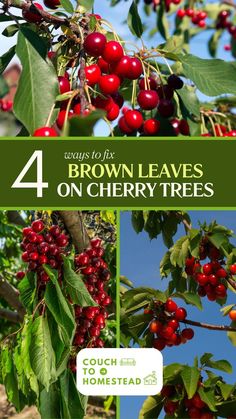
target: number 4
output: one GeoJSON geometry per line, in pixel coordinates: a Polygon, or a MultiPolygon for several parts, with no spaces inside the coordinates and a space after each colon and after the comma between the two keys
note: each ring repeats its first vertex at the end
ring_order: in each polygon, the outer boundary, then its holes
{"type": "Polygon", "coordinates": [[[39,198],[43,197],[43,190],[44,188],[48,188],[48,184],[47,182],[43,182],[43,154],[42,150],[36,150],[32,155],[18,176],[14,182],[11,187],[14,188],[36,188],[37,190],[37,197],[39,198]],[[37,181],[35,182],[22,182],[22,180],[34,162],[36,159],[37,169],[37,181]]]}

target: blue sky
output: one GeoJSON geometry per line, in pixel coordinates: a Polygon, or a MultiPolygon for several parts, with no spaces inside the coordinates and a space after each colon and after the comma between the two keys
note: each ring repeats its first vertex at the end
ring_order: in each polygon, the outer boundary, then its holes
{"type": "MultiPolygon", "coordinates": [[[[133,282],[135,286],[145,286],[157,289],[166,289],[167,279],[161,280],[159,273],[159,265],[160,261],[167,249],[164,245],[160,237],[150,242],[147,233],[143,232],[137,235],[134,231],[131,225],[131,216],[130,212],[123,212],[121,215],[121,274],[126,276],[133,282]]],[[[168,348],[163,351],[164,360],[164,364],[168,364],[176,362],[193,364],[194,356],[201,355],[206,352],[210,352],[214,354],[215,359],[227,359],[233,365],[233,375],[219,373],[230,383],[235,383],[236,361],[236,348],[232,346],[225,332],[210,331],[202,328],[194,328],[195,336],[192,341],[178,347],[168,348]]],[[[230,324],[228,317],[223,318],[220,312],[220,306],[203,298],[203,312],[197,309],[188,305],[187,308],[189,319],[215,324],[230,324]]],[[[198,221],[210,223],[211,221],[215,220],[220,224],[227,226],[236,233],[236,211],[191,211],[190,213],[192,220],[193,227],[198,228],[198,221]]],[[[145,397],[121,397],[121,419],[134,419],[138,419],[138,414],[145,397]],[[126,411],[129,411],[129,417],[127,417],[126,411]]],[[[236,303],[236,296],[230,291],[227,304],[236,303]]],[[[175,239],[186,233],[181,225],[175,239]]],[[[179,299],[177,302],[182,306],[187,306],[179,299]]],[[[236,238],[232,238],[232,242],[236,247],[236,238]]]]}

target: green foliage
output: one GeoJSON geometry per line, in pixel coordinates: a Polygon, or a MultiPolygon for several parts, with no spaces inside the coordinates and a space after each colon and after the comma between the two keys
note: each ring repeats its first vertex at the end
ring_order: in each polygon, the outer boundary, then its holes
{"type": "Polygon", "coordinates": [[[139,38],[142,36],[143,32],[143,27],[141,19],[138,12],[137,4],[136,0],[133,0],[128,13],[127,22],[129,28],[131,32],[139,38]]]}

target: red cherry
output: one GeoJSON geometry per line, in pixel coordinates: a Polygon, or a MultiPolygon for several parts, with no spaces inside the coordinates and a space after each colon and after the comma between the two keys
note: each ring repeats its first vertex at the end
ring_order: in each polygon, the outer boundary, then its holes
{"type": "Polygon", "coordinates": [[[33,231],[31,227],[25,227],[24,229],[23,227],[22,233],[24,237],[29,236],[27,235],[33,231]]]}
{"type": "Polygon", "coordinates": [[[217,295],[224,295],[226,293],[226,289],[225,285],[221,284],[220,283],[217,287],[216,285],[215,292],[217,295]]]}
{"type": "Polygon", "coordinates": [[[102,306],[107,306],[111,304],[112,302],[112,298],[109,296],[108,296],[104,298],[102,302],[102,306]]]}
{"type": "Polygon", "coordinates": [[[161,331],[161,336],[166,339],[168,340],[173,335],[174,331],[170,326],[164,326],[161,331]]]}
{"type": "Polygon", "coordinates": [[[166,344],[164,339],[160,338],[155,338],[153,341],[153,347],[158,350],[161,351],[165,348],[166,344]]]}
{"type": "Polygon", "coordinates": [[[230,130],[232,131],[228,131],[225,135],[225,136],[234,137],[236,136],[236,130],[230,130]]]}
{"type": "Polygon", "coordinates": [[[178,18],[183,19],[183,18],[186,14],[185,10],[183,9],[179,9],[177,12],[177,14],[178,18]]]}
{"type": "Polygon", "coordinates": [[[37,234],[34,232],[30,232],[27,237],[31,244],[32,243],[36,243],[37,241],[37,234]]]}
{"type": "Polygon", "coordinates": [[[99,338],[98,337],[95,341],[95,347],[102,348],[103,348],[105,344],[103,340],[99,338]]]}
{"type": "Polygon", "coordinates": [[[217,277],[213,274],[211,274],[211,276],[210,274],[208,278],[209,284],[210,284],[214,287],[216,287],[219,283],[219,281],[217,277]]]}
{"type": "Polygon", "coordinates": [[[210,263],[206,263],[208,264],[203,265],[203,273],[207,275],[210,275],[212,272],[212,264],[210,263]]]}
{"type": "Polygon", "coordinates": [[[123,49],[120,43],[116,41],[110,41],[106,43],[106,44],[102,54],[102,58],[108,63],[118,62],[123,56],[124,54],[123,49]]]}
{"type": "Polygon", "coordinates": [[[161,85],[157,90],[158,95],[160,99],[165,99],[169,100],[173,98],[174,92],[172,88],[167,84],[165,85],[161,85]]]}
{"type": "Polygon", "coordinates": [[[129,127],[126,122],[124,116],[123,116],[119,119],[118,124],[119,128],[122,133],[127,134],[131,134],[134,130],[129,127]]]}
{"type": "Polygon", "coordinates": [[[142,115],[139,111],[135,110],[130,110],[126,112],[124,116],[125,121],[129,128],[133,130],[137,130],[141,127],[143,123],[143,119],[142,115]]]}
{"type": "Polygon", "coordinates": [[[105,319],[103,314],[99,314],[95,317],[94,322],[95,325],[101,327],[99,328],[104,328],[105,323],[105,319]]]}
{"type": "Polygon", "coordinates": [[[109,71],[109,64],[101,57],[100,57],[97,62],[97,64],[99,67],[102,73],[108,73],[109,71]]]}
{"type": "Polygon", "coordinates": [[[194,419],[202,417],[201,416],[201,410],[200,410],[195,407],[191,407],[188,411],[188,415],[190,419],[194,419]]]}
{"type": "Polygon", "coordinates": [[[120,86],[120,80],[118,76],[114,74],[110,74],[110,75],[102,75],[99,81],[99,86],[101,91],[104,95],[108,95],[113,94],[117,92],[120,86]]]}
{"type": "Polygon", "coordinates": [[[99,238],[92,238],[90,242],[92,249],[96,249],[100,247],[102,242],[103,241],[99,238]]]}
{"type": "Polygon", "coordinates": [[[106,38],[102,33],[96,32],[94,32],[90,34],[85,38],[84,45],[85,52],[89,55],[93,57],[97,57],[101,55],[102,55],[104,49],[106,44],[106,38]]]}
{"type": "Polygon", "coordinates": [[[36,252],[31,252],[29,255],[29,259],[34,261],[38,260],[39,254],[36,252]]]}
{"type": "Polygon", "coordinates": [[[92,337],[99,337],[100,333],[100,328],[96,327],[95,328],[94,326],[90,328],[89,331],[89,335],[92,337]]]}
{"type": "MultiPolygon", "coordinates": [[[[214,415],[213,414],[209,412],[204,412],[206,413],[202,413],[200,417],[200,419],[214,419],[214,415]]],[[[233,419],[236,417],[231,416],[233,417],[228,417],[228,419],[233,419]]]]}
{"type": "Polygon", "coordinates": [[[189,8],[185,10],[185,12],[188,17],[192,17],[194,14],[194,10],[189,8]]]}
{"type": "Polygon", "coordinates": [[[43,18],[38,14],[35,12],[35,8],[42,10],[43,10],[43,8],[41,4],[35,2],[35,3],[32,4],[29,11],[27,11],[23,10],[22,15],[26,21],[34,23],[39,23],[41,22],[43,18]]]}
{"type": "Polygon", "coordinates": [[[161,99],[158,106],[158,111],[161,116],[165,118],[172,117],[175,111],[175,107],[172,101],[165,99],[161,99]]]}
{"type": "Polygon", "coordinates": [[[142,90],[146,90],[149,86],[151,90],[155,90],[156,89],[158,85],[155,79],[151,77],[148,77],[148,82],[146,82],[146,86],[148,87],[145,87],[145,79],[144,77],[139,80],[139,89],[142,90]]]}
{"type": "Polygon", "coordinates": [[[236,275],[236,264],[234,264],[230,266],[230,272],[232,275],[236,275]]]}
{"type": "Polygon", "coordinates": [[[149,326],[149,331],[152,333],[158,333],[162,330],[163,326],[161,322],[157,320],[155,320],[151,322],[149,326]]]}
{"type": "Polygon", "coordinates": [[[68,237],[64,234],[59,234],[61,235],[57,237],[56,240],[56,244],[61,247],[65,247],[68,243],[68,237]]]}
{"type": "Polygon", "coordinates": [[[206,292],[205,288],[200,286],[198,289],[198,295],[201,297],[205,297],[207,293],[206,292]]]}
{"type": "Polygon", "coordinates": [[[192,401],[192,402],[194,406],[195,407],[199,409],[201,409],[205,407],[206,405],[201,399],[198,393],[197,393],[193,396],[192,401]]]}
{"type": "Polygon", "coordinates": [[[49,230],[50,234],[54,237],[58,237],[59,236],[61,231],[59,226],[57,225],[52,225],[49,230]]]}
{"type": "Polygon", "coordinates": [[[84,266],[88,265],[89,261],[89,257],[86,253],[83,253],[79,254],[79,255],[75,257],[75,260],[76,264],[81,265],[79,266],[84,266]]]}
{"type": "Polygon", "coordinates": [[[135,80],[139,78],[143,72],[143,69],[141,61],[137,58],[133,57],[135,58],[130,58],[130,70],[128,75],[127,76],[128,79],[135,80]]]}
{"type": "Polygon", "coordinates": [[[140,107],[145,110],[151,110],[155,108],[158,104],[159,102],[159,98],[157,92],[154,90],[141,90],[138,95],[137,97],[137,101],[140,107]]]}
{"type": "Polygon", "coordinates": [[[168,321],[167,326],[171,327],[175,332],[179,327],[179,323],[176,319],[172,319],[168,321]]]}
{"type": "Polygon", "coordinates": [[[179,132],[183,135],[189,136],[190,134],[190,130],[188,122],[185,120],[183,119],[179,121],[179,125],[178,126],[179,132]]]}
{"type": "Polygon", "coordinates": [[[221,268],[217,270],[216,273],[217,278],[226,278],[227,276],[227,271],[223,268],[221,268]]]}
{"type": "Polygon", "coordinates": [[[174,74],[172,74],[169,76],[167,81],[169,86],[174,90],[178,90],[182,88],[184,84],[181,78],[174,74]]]}
{"type": "Polygon", "coordinates": [[[152,117],[144,122],[143,127],[144,134],[149,135],[153,135],[157,134],[160,128],[160,122],[152,117]]]}
{"type": "Polygon", "coordinates": [[[183,330],[181,334],[182,335],[184,339],[190,340],[194,337],[194,333],[193,329],[189,328],[187,328],[183,330]]]}
{"type": "Polygon", "coordinates": [[[168,397],[168,398],[174,394],[175,392],[175,387],[171,385],[164,385],[161,391],[161,395],[164,397],[168,397]]]}
{"type": "Polygon", "coordinates": [[[34,137],[54,137],[58,136],[57,131],[56,133],[55,129],[48,127],[43,127],[36,129],[33,134],[34,137]]]}
{"type": "Polygon", "coordinates": [[[77,346],[81,346],[83,345],[85,340],[83,336],[79,335],[75,336],[74,340],[74,344],[77,346]]]}
{"type": "Polygon", "coordinates": [[[90,86],[94,86],[95,85],[99,82],[101,75],[101,71],[98,65],[97,64],[93,64],[89,66],[86,66],[85,68],[85,72],[87,84],[90,86]]]}
{"type": "Polygon", "coordinates": [[[23,279],[25,276],[25,272],[24,271],[20,271],[16,273],[16,278],[19,280],[23,279]]]}
{"type": "Polygon", "coordinates": [[[23,253],[21,257],[24,262],[28,262],[29,258],[28,257],[28,252],[23,252],[23,253]]]}
{"type": "Polygon", "coordinates": [[[41,220],[36,220],[32,222],[31,226],[34,232],[38,233],[42,231],[43,230],[45,226],[44,227],[44,222],[41,220]]]}
{"type": "Polygon", "coordinates": [[[59,7],[61,3],[60,4],[60,0],[44,0],[44,2],[45,6],[51,9],[57,9],[58,5],[59,7]]]}
{"type": "Polygon", "coordinates": [[[39,276],[41,281],[45,283],[45,282],[49,282],[50,281],[50,277],[49,276],[45,271],[41,271],[39,276]]]}
{"type": "Polygon", "coordinates": [[[114,121],[119,116],[120,110],[119,106],[115,103],[114,104],[110,110],[108,111],[106,116],[109,121],[114,121]]]}
{"type": "Polygon", "coordinates": [[[74,114],[79,115],[81,114],[81,105],[82,104],[78,103],[73,107],[74,114]]]}
{"type": "Polygon", "coordinates": [[[59,76],[58,79],[59,84],[60,94],[63,94],[71,90],[70,87],[70,83],[68,79],[69,78],[67,78],[63,76],[59,76]]]}
{"type": "Polygon", "coordinates": [[[43,265],[41,264],[47,264],[48,263],[48,259],[46,255],[39,255],[38,260],[39,264],[43,265]]]}
{"type": "Polygon", "coordinates": [[[178,406],[178,402],[174,402],[170,400],[168,400],[164,405],[164,410],[166,414],[167,412],[167,415],[173,416],[176,411],[176,410],[178,406]]]}
{"type": "Polygon", "coordinates": [[[176,309],[175,314],[175,319],[179,320],[177,321],[181,321],[185,320],[185,319],[187,315],[187,313],[185,309],[181,307],[180,307],[176,309]]]}
{"type": "Polygon", "coordinates": [[[176,303],[171,299],[168,299],[165,304],[165,310],[171,313],[176,311],[177,307],[178,307],[176,303]]]}
{"type": "Polygon", "coordinates": [[[197,282],[202,286],[205,286],[208,282],[208,276],[202,273],[198,273],[196,277],[197,282]]]}
{"type": "Polygon", "coordinates": [[[129,78],[130,73],[131,69],[131,58],[127,56],[123,56],[120,60],[119,62],[112,64],[111,69],[112,67],[112,71],[120,77],[129,78]]]}
{"type": "Polygon", "coordinates": [[[116,104],[120,107],[118,108],[122,108],[122,107],[124,103],[124,99],[122,95],[118,92],[114,94],[113,93],[112,98],[115,104],[116,104]]]}

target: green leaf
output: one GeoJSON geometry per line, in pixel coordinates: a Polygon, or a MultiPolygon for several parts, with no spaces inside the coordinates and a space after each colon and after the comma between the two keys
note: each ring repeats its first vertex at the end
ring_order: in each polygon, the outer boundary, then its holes
{"type": "Polygon", "coordinates": [[[14,366],[13,361],[12,353],[7,346],[2,346],[1,349],[1,365],[3,382],[9,401],[13,403],[13,404],[18,410],[20,407],[20,403],[18,386],[17,377],[16,371],[14,366]]]}
{"type": "Polygon", "coordinates": [[[178,239],[174,245],[171,250],[170,261],[171,262],[173,266],[177,266],[182,267],[185,265],[185,261],[188,255],[189,239],[189,237],[188,236],[184,236],[179,239],[178,239]]]}
{"type": "Polygon", "coordinates": [[[187,394],[189,399],[191,399],[196,392],[198,387],[198,383],[200,378],[200,372],[197,368],[193,367],[185,366],[182,371],[181,373],[181,377],[183,381],[187,394]]]}
{"type": "Polygon", "coordinates": [[[91,306],[95,306],[97,305],[92,298],[85,285],[83,281],[82,276],[77,274],[72,270],[70,261],[67,257],[63,257],[64,263],[64,279],[67,286],[68,292],[74,304],[78,304],[82,307],[91,306]]]}
{"type": "Polygon", "coordinates": [[[105,116],[105,112],[101,110],[97,110],[86,116],[76,116],[69,119],[68,124],[68,135],[73,137],[74,136],[80,137],[89,136],[87,137],[92,136],[94,127],[97,122],[105,116]]]}
{"type": "Polygon", "coordinates": [[[36,274],[33,272],[28,272],[26,276],[21,280],[18,286],[18,288],[20,292],[20,299],[26,309],[30,312],[31,312],[34,306],[35,302],[36,290],[37,290],[36,283],[37,283],[36,274]]]}
{"type": "Polygon", "coordinates": [[[198,391],[198,392],[200,396],[202,401],[203,401],[207,404],[209,408],[212,412],[216,412],[217,411],[216,407],[216,403],[214,390],[210,388],[208,389],[204,389],[200,387],[198,391]]]}
{"type": "Polygon", "coordinates": [[[143,230],[144,226],[144,222],[143,211],[132,211],[132,217],[131,219],[132,225],[134,229],[137,234],[141,232],[143,230]]]}
{"type": "Polygon", "coordinates": [[[219,249],[225,241],[226,239],[225,234],[221,233],[214,233],[210,235],[208,235],[208,237],[209,241],[216,247],[218,248],[216,249],[219,249]]]}
{"type": "Polygon", "coordinates": [[[50,384],[56,379],[55,360],[55,355],[52,346],[50,332],[47,320],[44,316],[40,316],[34,320],[32,326],[32,338],[30,348],[30,355],[32,368],[37,377],[39,381],[46,389],[48,391],[50,384]]]}
{"type": "Polygon", "coordinates": [[[191,255],[197,258],[199,257],[199,253],[200,243],[202,236],[199,230],[195,229],[191,229],[189,234],[190,236],[190,249],[191,255]]]}
{"type": "Polygon", "coordinates": [[[222,396],[223,396],[224,400],[227,400],[233,392],[235,388],[235,386],[233,385],[227,384],[220,382],[222,383],[218,383],[218,387],[220,388],[222,396]]]}
{"type": "Polygon", "coordinates": [[[142,36],[143,32],[143,27],[141,19],[139,15],[136,0],[133,0],[128,13],[127,22],[129,28],[132,34],[136,35],[139,39],[142,36]]]}
{"type": "Polygon", "coordinates": [[[80,394],[77,389],[74,378],[71,371],[67,370],[61,375],[60,380],[61,397],[62,405],[63,419],[83,419],[84,417],[87,401],[87,397],[80,394]],[[70,400],[70,403],[67,401],[70,400]]]}
{"type": "Polygon", "coordinates": [[[236,411],[236,401],[234,400],[231,401],[220,403],[216,405],[217,409],[217,412],[218,416],[225,418],[229,417],[230,416],[234,416],[236,411]]]}
{"type": "MultiPolygon", "coordinates": [[[[55,100],[59,90],[58,81],[55,70],[52,64],[45,61],[26,36],[20,30],[18,37],[16,52],[21,62],[23,68],[15,98],[14,109],[15,115],[23,124],[32,135],[35,129],[45,125],[49,115],[55,103],[55,100]]],[[[42,49],[42,41],[38,36],[40,48],[42,49]]],[[[35,39],[35,34],[31,30],[32,34],[32,39],[35,39]]]]}
{"type": "Polygon", "coordinates": [[[26,376],[29,381],[31,389],[38,395],[39,393],[38,383],[37,378],[32,368],[30,358],[30,348],[32,336],[32,318],[27,319],[26,317],[25,319],[25,323],[22,332],[21,339],[22,337],[21,346],[21,357],[22,367],[26,376]]]}
{"type": "Polygon", "coordinates": [[[190,54],[186,54],[185,56],[179,56],[179,60],[182,62],[184,75],[188,78],[193,81],[199,90],[203,93],[209,96],[216,96],[227,93],[232,94],[236,94],[236,70],[235,66],[231,63],[218,59],[202,59],[190,54]]]}
{"type": "Polygon", "coordinates": [[[232,304],[225,306],[219,310],[222,312],[223,316],[227,316],[230,312],[235,306],[235,304],[232,304]]]}
{"type": "Polygon", "coordinates": [[[144,402],[139,414],[139,419],[149,419],[158,418],[163,406],[163,398],[161,395],[158,395],[154,396],[149,396],[144,402]]]}
{"type": "Polygon", "coordinates": [[[217,361],[209,360],[205,362],[205,365],[208,367],[218,370],[228,373],[232,373],[232,367],[230,363],[226,360],[219,360],[217,361]]]}
{"type": "Polygon", "coordinates": [[[164,367],[163,374],[165,384],[166,383],[170,380],[172,380],[174,379],[180,374],[184,367],[183,365],[176,363],[174,363],[164,367]]]}
{"type": "Polygon", "coordinates": [[[15,35],[18,31],[19,29],[18,25],[14,24],[8,26],[3,30],[2,35],[4,35],[6,37],[11,37],[15,35]]]}
{"type": "Polygon", "coordinates": [[[6,82],[7,81],[3,78],[4,77],[0,75],[0,98],[2,98],[7,94],[9,93],[9,88],[6,82]]]}
{"type": "MultiPolygon", "coordinates": [[[[227,332],[227,335],[231,342],[233,346],[236,346],[236,332],[227,332]]],[[[231,322],[230,326],[236,328],[236,321],[232,321],[234,322],[231,322]]]]}
{"type": "Polygon", "coordinates": [[[198,118],[200,118],[200,103],[196,93],[196,88],[185,84],[177,93],[180,98],[180,99],[184,106],[186,111],[186,115],[191,114],[197,117],[198,118]]]}
{"type": "Polygon", "coordinates": [[[215,58],[216,57],[219,41],[223,34],[223,30],[221,29],[217,30],[215,30],[210,38],[208,42],[208,49],[211,56],[215,58]]]}
{"type": "Polygon", "coordinates": [[[87,9],[87,11],[92,9],[94,4],[94,0],[78,0],[78,4],[81,6],[83,6],[86,11],[87,9]]]}
{"type": "Polygon", "coordinates": [[[44,296],[46,304],[57,324],[60,328],[63,341],[66,345],[70,345],[73,339],[75,327],[75,322],[72,314],[68,306],[68,304],[54,275],[46,268],[44,269],[49,275],[53,282],[49,282],[46,287],[46,291],[44,296]]]}
{"type": "Polygon", "coordinates": [[[167,17],[166,18],[165,6],[164,2],[161,2],[157,9],[157,27],[159,31],[163,38],[167,40],[169,37],[169,25],[167,17]]]}
{"type": "Polygon", "coordinates": [[[57,384],[53,383],[54,384],[50,385],[49,390],[43,389],[40,394],[40,402],[39,407],[41,418],[42,419],[56,418],[60,418],[61,417],[60,412],[60,408],[61,398],[60,391],[57,384]]]}
{"type": "Polygon", "coordinates": [[[65,10],[67,12],[70,14],[73,14],[74,10],[73,4],[72,4],[70,0],[60,0],[61,5],[65,10]]]}
{"type": "Polygon", "coordinates": [[[15,54],[15,46],[13,46],[4,54],[0,57],[0,74],[2,74],[14,56],[15,54]]]}
{"type": "Polygon", "coordinates": [[[200,310],[202,310],[202,304],[201,299],[198,294],[194,293],[194,294],[190,292],[184,292],[180,293],[176,293],[172,296],[175,296],[179,298],[181,298],[187,303],[197,307],[200,310]]]}
{"type": "Polygon", "coordinates": [[[154,211],[145,211],[146,214],[147,212],[147,216],[145,221],[144,230],[148,233],[150,240],[157,238],[161,231],[161,225],[160,212],[154,211]]]}

